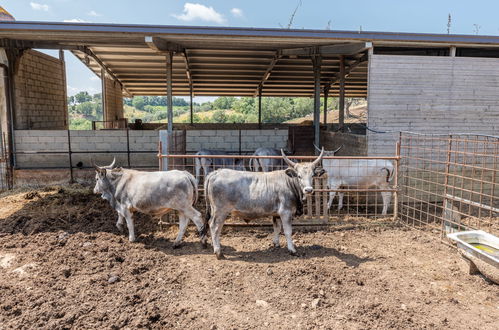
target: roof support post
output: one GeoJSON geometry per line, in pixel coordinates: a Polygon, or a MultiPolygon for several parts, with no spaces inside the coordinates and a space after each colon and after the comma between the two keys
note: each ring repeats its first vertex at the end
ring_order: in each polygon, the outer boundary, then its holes
{"type": "Polygon", "coordinates": [[[324,120],[324,125],[327,125],[327,103],[328,99],[329,87],[325,88],[324,89],[324,111],[323,118],[324,116],[323,122],[324,120]]]}
{"type": "Polygon", "coordinates": [[[261,85],[258,89],[258,123],[259,129],[261,129],[262,119],[262,106],[261,102],[262,94],[262,89],[261,85]]]}
{"type": "Polygon", "coordinates": [[[344,127],[345,105],[345,61],[344,56],[340,56],[340,77],[339,104],[339,123],[340,129],[342,132],[344,127]]]}
{"type": "MultiPolygon", "coordinates": [[[[321,146],[320,141],[320,89],[321,67],[321,55],[317,55],[312,57],[313,68],[314,78],[314,141],[315,145],[319,147],[321,146]]],[[[316,148],[313,149],[316,150],[316,155],[317,153],[316,148]]]]}
{"type": "Polygon", "coordinates": [[[190,87],[190,123],[192,126],[194,118],[193,117],[193,93],[192,84],[190,87]]]}
{"type": "MultiPolygon", "coordinates": [[[[172,93],[173,95],[172,86],[172,77],[173,55],[173,51],[168,51],[166,55],[166,72],[167,94],[167,135],[168,139],[167,144],[167,154],[169,154],[174,150],[171,150],[173,145],[173,140],[172,142],[173,134],[173,106],[172,93]]],[[[168,170],[168,162],[166,165],[168,170]]]]}
{"type": "MultiPolygon", "coordinates": [[[[63,49],[59,49],[59,60],[61,61],[62,71],[63,90],[64,96],[64,100],[67,100],[67,81],[66,66],[64,50],[63,49]]],[[[64,102],[64,124],[69,130],[68,110],[68,106],[67,102],[68,101],[64,102]]]]}
{"type": "Polygon", "coordinates": [[[110,121],[107,107],[107,103],[106,82],[106,71],[104,67],[101,67],[101,76],[100,74],[101,80],[101,94],[103,117],[104,124],[104,128],[109,128],[107,121],[110,121]]]}

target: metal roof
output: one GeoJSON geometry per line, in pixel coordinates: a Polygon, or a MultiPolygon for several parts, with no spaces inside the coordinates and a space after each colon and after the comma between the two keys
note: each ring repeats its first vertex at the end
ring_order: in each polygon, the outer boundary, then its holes
{"type": "MultiPolygon", "coordinates": [[[[70,23],[18,22],[0,22],[0,35],[4,46],[69,49],[85,64],[99,76],[103,65],[108,73],[119,81],[130,95],[161,95],[166,93],[166,56],[146,43],[146,37],[151,37],[176,47],[173,63],[173,95],[189,95],[191,85],[195,96],[255,96],[260,85],[264,96],[312,96],[314,84],[313,68],[311,59],[307,52],[313,52],[320,46],[334,48],[322,55],[321,87],[332,85],[329,96],[338,96],[338,76],[340,69],[340,55],[333,50],[371,42],[377,47],[446,47],[453,46],[499,48],[499,37],[491,36],[341,31],[211,27],[70,23]],[[307,48],[301,52],[296,48],[307,48]]],[[[346,69],[346,97],[365,97],[367,93],[367,63],[364,48],[344,54],[346,69]]]]}

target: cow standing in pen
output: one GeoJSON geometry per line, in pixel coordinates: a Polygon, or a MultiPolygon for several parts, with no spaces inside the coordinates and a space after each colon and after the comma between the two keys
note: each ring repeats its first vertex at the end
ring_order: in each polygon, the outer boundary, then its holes
{"type": "MultiPolygon", "coordinates": [[[[374,186],[380,189],[390,189],[390,182],[393,178],[394,172],[394,166],[392,162],[388,160],[376,159],[343,159],[325,158],[323,161],[323,166],[328,175],[328,189],[336,190],[343,186],[349,188],[366,189],[374,186]]],[[[383,203],[382,215],[386,215],[391,201],[392,192],[381,192],[383,203]]],[[[338,210],[342,210],[344,194],[343,192],[338,192],[338,210]]],[[[331,208],[336,191],[329,192],[328,208],[331,208]]],[[[326,151],[325,156],[333,156],[343,147],[341,146],[333,151],[326,151]]]]}
{"type": "MultiPolygon", "coordinates": [[[[116,210],[118,214],[117,228],[122,232],[125,219],[128,230],[130,243],[136,240],[133,218],[133,213],[140,212],[156,216],[161,216],[173,210],[177,210],[179,215],[179,231],[173,247],[179,247],[190,218],[201,233],[203,223],[200,213],[193,206],[197,200],[197,185],[193,176],[189,172],[176,170],[166,171],[146,172],[120,168],[114,168],[115,159],[111,165],[99,167],[94,164],[96,172],[96,182],[94,193],[101,194],[103,199],[108,200],[112,208],[116,210]]],[[[203,246],[207,243],[202,240],[203,246]]]]}
{"type": "MultiPolygon", "coordinates": [[[[238,159],[229,157],[225,158],[199,157],[195,157],[195,170],[196,180],[199,184],[200,181],[201,169],[203,170],[203,174],[205,178],[208,174],[214,170],[222,168],[231,168],[236,170],[245,171],[244,163],[244,159],[238,159]]],[[[229,155],[226,151],[220,150],[214,150],[200,149],[195,155],[202,156],[225,155],[229,155]]]]}
{"type": "MultiPolygon", "coordinates": [[[[263,172],[268,172],[283,169],[284,165],[282,158],[276,159],[278,158],[252,158],[250,161],[250,170],[258,172],[261,168],[263,172]]],[[[280,156],[280,152],[275,148],[263,147],[259,147],[253,154],[253,156],[280,156]]]]}
{"type": "Polygon", "coordinates": [[[323,150],[317,159],[308,163],[295,163],[287,158],[281,149],[283,159],[290,166],[285,170],[266,172],[244,172],[227,169],[218,170],[208,175],[204,184],[207,206],[207,214],[205,220],[204,236],[207,232],[208,220],[211,233],[214,251],[218,259],[223,259],[220,243],[220,236],[225,219],[231,213],[244,218],[256,218],[264,216],[274,216],[274,237],[273,242],[275,246],[279,246],[279,236],[282,226],[287,242],[287,248],[291,254],[297,254],[292,238],[292,228],[291,223],[293,216],[301,214],[303,197],[313,193],[313,178],[324,174],[324,170],[318,166],[324,154],[323,150]]]}

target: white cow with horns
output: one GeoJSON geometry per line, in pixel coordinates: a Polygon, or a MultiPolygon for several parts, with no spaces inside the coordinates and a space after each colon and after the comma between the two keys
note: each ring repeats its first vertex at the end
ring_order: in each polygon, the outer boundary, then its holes
{"type": "MultiPolygon", "coordinates": [[[[190,218],[201,233],[203,225],[201,213],[193,207],[197,199],[197,185],[194,177],[189,172],[176,170],[166,171],[146,172],[120,168],[115,168],[115,159],[112,164],[108,166],[98,166],[92,161],[96,174],[96,184],[94,190],[94,194],[101,194],[103,199],[108,200],[112,208],[116,210],[118,214],[117,228],[122,232],[125,219],[129,234],[129,241],[132,242],[136,240],[133,218],[133,213],[140,212],[156,216],[161,216],[173,210],[177,210],[179,215],[179,231],[173,247],[179,247],[190,218]]],[[[201,243],[206,246],[206,239],[201,243]]]]}
{"type": "MultiPolygon", "coordinates": [[[[379,189],[389,189],[391,180],[393,179],[394,171],[394,166],[392,162],[388,160],[368,159],[336,159],[326,158],[321,162],[328,175],[328,188],[335,190],[343,186],[348,188],[365,189],[375,186],[379,189]]],[[[382,215],[386,215],[391,199],[392,192],[381,192],[383,203],[382,215]]],[[[342,210],[344,193],[338,191],[338,210],[342,210]]],[[[334,190],[329,193],[328,208],[330,208],[336,193],[334,190]]],[[[340,146],[339,148],[333,151],[326,151],[325,156],[333,156],[344,146],[340,146]]],[[[320,149],[315,146],[318,151],[320,149]]]]}
{"type": "Polygon", "coordinates": [[[280,217],[274,219],[274,245],[279,247],[279,236],[282,225],[287,242],[287,248],[292,255],[297,253],[291,237],[292,231],[291,221],[294,215],[302,215],[302,199],[314,192],[313,183],[313,176],[320,176],[325,173],[319,164],[324,154],[324,150],[319,157],[312,162],[302,163],[295,163],[287,158],[281,149],[282,157],[289,167],[285,170],[266,172],[245,172],[228,169],[220,169],[209,174],[206,178],[204,185],[206,197],[207,211],[203,235],[207,235],[208,219],[215,254],[219,259],[223,258],[220,243],[220,236],[225,219],[231,213],[246,219],[256,218],[264,216],[280,217]]]}

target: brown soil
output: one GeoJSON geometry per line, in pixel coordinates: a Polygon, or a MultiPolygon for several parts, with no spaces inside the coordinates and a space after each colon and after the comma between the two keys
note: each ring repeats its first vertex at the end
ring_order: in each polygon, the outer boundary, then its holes
{"type": "Polygon", "coordinates": [[[117,217],[106,203],[85,189],[76,186],[35,191],[19,191],[0,197],[0,329],[15,328],[166,328],[336,328],[347,329],[370,328],[419,328],[496,329],[499,312],[499,288],[479,276],[468,276],[466,267],[456,251],[421,232],[390,225],[370,225],[347,231],[296,232],[294,236],[300,256],[292,258],[284,248],[271,249],[271,228],[225,230],[222,240],[227,260],[218,261],[210,250],[202,250],[193,229],[180,250],[171,249],[176,227],[161,232],[150,217],[140,216],[136,222],[140,236],[137,243],[132,244],[113,227],[117,217]]]}

